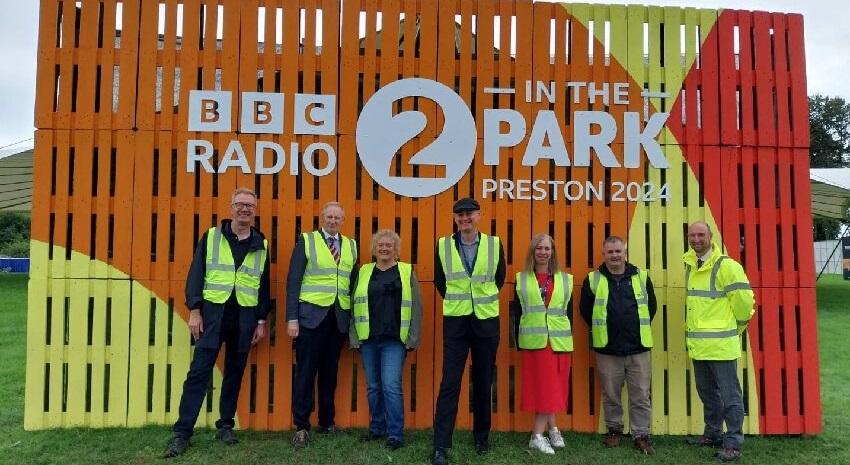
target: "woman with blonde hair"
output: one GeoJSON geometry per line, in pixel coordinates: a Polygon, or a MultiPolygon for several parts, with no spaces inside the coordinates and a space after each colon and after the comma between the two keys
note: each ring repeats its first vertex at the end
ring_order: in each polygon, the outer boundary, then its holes
{"type": "Polygon", "coordinates": [[[371,252],[376,261],[361,267],[354,285],[353,312],[349,333],[352,348],[359,349],[366,375],[370,423],[369,430],[362,440],[369,441],[386,438],[385,446],[392,451],[403,445],[404,409],[402,383],[402,370],[407,351],[419,346],[422,315],[422,307],[418,282],[411,264],[399,261],[401,241],[397,233],[384,229],[375,233],[372,239],[371,252]]]}
{"type": "Polygon", "coordinates": [[[522,309],[519,325],[517,347],[522,350],[521,389],[521,410],[536,413],[529,448],[548,454],[554,454],[554,448],[565,448],[565,442],[556,424],[556,412],[566,411],[569,386],[568,382],[573,344],[571,327],[573,278],[571,274],[560,271],[554,242],[548,234],[536,234],[529,245],[524,270],[516,274],[516,294],[522,309]],[[548,438],[542,435],[548,428],[548,438]]]}

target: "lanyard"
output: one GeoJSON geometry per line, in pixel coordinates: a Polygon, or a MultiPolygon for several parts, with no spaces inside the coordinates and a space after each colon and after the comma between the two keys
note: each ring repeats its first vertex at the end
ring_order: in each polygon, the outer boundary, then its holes
{"type": "Polygon", "coordinates": [[[552,274],[548,273],[547,274],[546,280],[543,284],[537,283],[541,286],[539,288],[541,296],[545,304],[545,302],[547,297],[547,293],[549,285],[552,279],[552,274]]]}

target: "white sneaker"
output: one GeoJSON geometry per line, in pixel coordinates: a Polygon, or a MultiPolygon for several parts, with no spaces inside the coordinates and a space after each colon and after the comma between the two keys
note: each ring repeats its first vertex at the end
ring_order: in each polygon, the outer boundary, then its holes
{"type": "Polygon", "coordinates": [[[556,454],[554,450],[551,446],[548,439],[541,434],[533,434],[529,442],[528,448],[540,451],[545,454],[551,455],[556,454]]]}
{"type": "Polygon", "coordinates": [[[565,448],[565,442],[558,428],[554,427],[549,430],[548,435],[548,440],[552,448],[565,448]]]}

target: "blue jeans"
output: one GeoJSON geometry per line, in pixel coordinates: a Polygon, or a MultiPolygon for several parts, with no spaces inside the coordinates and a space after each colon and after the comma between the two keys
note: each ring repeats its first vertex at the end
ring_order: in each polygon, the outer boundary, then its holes
{"type": "Polygon", "coordinates": [[[704,417],[705,425],[704,436],[713,439],[723,439],[723,447],[728,448],[740,449],[744,439],[742,430],[744,417],[744,409],[742,391],[737,374],[737,361],[707,361],[693,360],[694,371],[697,391],[704,406],[704,417]],[[725,421],[726,427],[726,433],[724,436],[722,428],[725,421]]]}
{"type": "Polygon", "coordinates": [[[387,436],[392,439],[403,440],[404,410],[402,386],[402,372],[406,351],[405,346],[396,338],[378,336],[371,338],[362,343],[360,350],[365,371],[367,384],[367,394],[370,416],[370,431],[375,434],[387,436]]]}

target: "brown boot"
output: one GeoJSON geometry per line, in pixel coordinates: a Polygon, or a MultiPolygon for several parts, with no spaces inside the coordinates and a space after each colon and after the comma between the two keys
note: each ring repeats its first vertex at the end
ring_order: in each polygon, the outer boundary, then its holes
{"type": "Polygon", "coordinates": [[[622,432],[618,431],[610,430],[605,435],[602,440],[603,445],[608,448],[613,448],[619,446],[622,440],[623,436],[622,432]]]}
{"type": "Polygon", "coordinates": [[[742,454],[740,449],[730,448],[725,448],[725,447],[716,452],[715,456],[719,461],[724,462],[730,462],[738,460],[742,454]]]}
{"type": "Polygon", "coordinates": [[[633,447],[647,455],[654,455],[655,451],[652,445],[648,436],[641,436],[635,438],[633,442],[633,447]]]}
{"type": "Polygon", "coordinates": [[[297,448],[303,448],[308,446],[309,440],[309,434],[307,430],[303,429],[298,429],[294,434],[291,440],[292,445],[297,448]]]}

